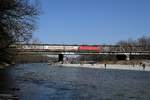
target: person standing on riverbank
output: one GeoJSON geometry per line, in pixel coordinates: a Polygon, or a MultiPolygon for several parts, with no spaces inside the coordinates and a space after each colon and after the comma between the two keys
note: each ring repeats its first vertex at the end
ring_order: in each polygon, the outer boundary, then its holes
{"type": "Polygon", "coordinates": [[[104,66],[106,70],[106,62],[104,65],[104,66]]]}

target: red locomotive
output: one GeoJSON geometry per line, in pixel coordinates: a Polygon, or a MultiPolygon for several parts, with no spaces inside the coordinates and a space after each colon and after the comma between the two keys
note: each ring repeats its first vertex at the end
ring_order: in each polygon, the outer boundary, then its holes
{"type": "Polygon", "coordinates": [[[93,53],[97,53],[101,52],[101,46],[97,45],[98,46],[79,46],[79,47],[78,51],[81,52],[88,52],[91,53],[89,52],[93,53]]]}

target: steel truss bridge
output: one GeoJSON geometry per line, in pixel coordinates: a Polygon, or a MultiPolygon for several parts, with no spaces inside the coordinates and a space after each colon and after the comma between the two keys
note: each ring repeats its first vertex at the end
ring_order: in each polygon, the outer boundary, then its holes
{"type": "Polygon", "coordinates": [[[149,57],[150,53],[150,47],[134,46],[127,46],[111,45],[72,45],[56,44],[16,44],[14,45],[10,45],[10,48],[16,48],[17,50],[17,52],[21,53],[19,54],[31,53],[31,54],[33,53],[54,55],[62,55],[60,56],[65,55],[94,55],[94,54],[96,55],[100,54],[113,55],[126,55],[126,59],[128,60],[130,59],[130,55],[148,55],[149,57]],[[81,52],[77,50],[77,46],[78,47],[81,46],[100,46],[100,48],[101,48],[99,52],[81,52]],[[64,49],[64,48],[68,48],[69,49],[64,49]]]}

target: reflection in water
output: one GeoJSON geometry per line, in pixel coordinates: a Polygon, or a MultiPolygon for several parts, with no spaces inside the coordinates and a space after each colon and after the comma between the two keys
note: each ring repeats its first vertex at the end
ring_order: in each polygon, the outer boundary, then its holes
{"type": "MultiPolygon", "coordinates": [[[[40,64],[23,64],[17,65],[13,68],[8,71],[12,74],[11,75],[12,79],[14,79],[15,85],[15,87],[19,88],[18,91],[14,91],[15,94],[22,100],[149,100],[150,96],[150,72],[135,71],[111,70],[96,69],[86,68],[78,68],[50,66],[46,64],[42,64],[38,63],[40,64]]],[[[8,82],[6,81],[6,83],[10,83],[8,82]]]]}
{"type": "Polygon", "coordinates": [[[10,73],[10,69],[1,69],[0,72],[0,100],[18,100],[17,94],[16,96],[14,92],[19,90],[19,88],[17,88],[16,84],[15,86],[15,81],[10,73]]]}

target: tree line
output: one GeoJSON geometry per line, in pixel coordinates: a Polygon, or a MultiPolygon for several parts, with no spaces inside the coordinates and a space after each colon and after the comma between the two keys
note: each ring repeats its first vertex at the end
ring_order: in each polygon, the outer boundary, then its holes
{"type": "Polygon", "coordinates": [[[125,41],[122,40],[117,43],[117,45],[124,46],[132,46],[130,47],[135,46],[140,46],[144,48],[142,49],[149,50],[150,50],[150,37],[148,36],[143,36],[135,40],[131,39],[129,39],[125,41]]]}

